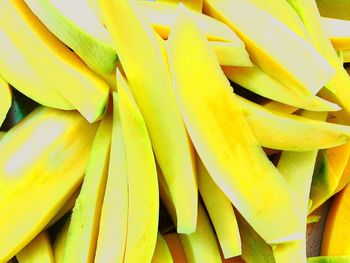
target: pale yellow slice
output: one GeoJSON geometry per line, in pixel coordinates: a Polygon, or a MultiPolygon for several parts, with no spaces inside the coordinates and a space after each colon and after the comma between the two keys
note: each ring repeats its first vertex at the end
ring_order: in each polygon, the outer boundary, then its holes
{"type": "Polygon", "coordinates": [[[322,17],[321,20],[322,25],[324,30],[326,34],[330,39],[334,48],[338,50],[345,49],[350,49],[350,21],[346,20],[322,17]]]}

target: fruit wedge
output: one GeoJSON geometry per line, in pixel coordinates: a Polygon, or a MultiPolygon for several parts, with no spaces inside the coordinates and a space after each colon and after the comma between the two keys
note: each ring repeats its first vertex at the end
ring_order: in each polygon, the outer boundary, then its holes
{"type": "Polygon", "coordinates": [[[316,0],[317,6],[319,11],[322,16],[326,17],[342,19],[346,20],[350,20],[350,4],[348,1],[340,0],[316,0]]]}
{"type": "Polygon", "coordinates": [[[307,259],[307,263],[346,263],[350,262],[350,256],[321,256],[319,257],[312,257],[307,259]]]}
{"type": "Polygon", "coordinates": [[[172,263],[173,261],[172,256],[170,252],[169,248],[166,242],[160,233],[158,233],[157,237],[157,241],[156,246],[152,259],[151,263],[172,263]]]}
{"type": "Polygon", "coordinates": [[[328,214],[323,236],[322,240],[321,251],[321,255],[326,256],[333,256],[350,255],[350,212],[349,208],[350,204],[350,185],[349,185],[340,192],[340,193],[335,196],[328,214]]]}
{"type": "Polygon", "coordinates": [[[198,156],[197,158],[197,165],[198,181],[199,191],[203,200],[214,228],[219,243],[225,258],[235,257],[236,256],[241,255],[241,240],[238,227],[237,222],[232,204],[214,182],[198,156]]]}
{"type": "Polygon", "coordinates": [[[190,234],[180,234],[180,240],[185,252],[186,257],[188,263],[205,262],[217,263],[221,263],[221,259],[218,245],[216,241],[214,232],[211,227],[209,218],[205,211],[203,207],[199,203],[198,210],[198,216],[196,229],[194,233],[190,234]]]}
{"type": "Polygon", "coordinates": [[[12,92],[10,88],[8,83],[0,76],[0,96],[1,100],[0,109],[0,127],[5,119],[8,112],[11,106],[12,102],[12,92]]]}
{"type": "Polygon", "coordinates": [[[117,55],[110,35],[99,20],[86,0],[76,0],[73,2],[69,0],[24,0],[33,12],[52,33],[68,46],[93,70],[101,74],[106,74],[111,73],[115,70],[117,59],[117,55]]]}
{"type": "Polygon", "coordinates": [[[53,251],[55,263],[62,263],[63,261],[64,253],[66,245],[67,235],[68,237],[68,231],[70,223],[70,218],[68,218],[66,222],[64,224],[62,228],[58,233],[56,238],[53,244],[53,251]]]}
{"type": "Polygon", "coordinates": [[[326,34],[330,39],[334,48],[337,49],[350,49],[350,21],[338,19],[330,18],[326,18],[324,17],[320,19],[324,30],[326,34]]]}
{"type": "MultiPolygon", "coordinates": [[[[114,262],[122,262],[124,258],[127,230],[128,204],[128,183],[126,165],[126,159],[119,111],[118,104],[118,97],[117,93],[113,93],[113,118],[112,139],[108,173],[100,219],[99,230],[95,258],[95,263],[114,262]]],[[[117,70],[118,78],[118,85],[120,82],[120,74],[117,70]]]]}
{"type": "Polygon", "coordinates": [[[98,232],[98,228],[100,220],[101,210],[106,183],[110,152],[112,124],[112,119],[110,116],[106,116],[100,123],[100,124],[95,137],[90,155],[89,160],[81,190],[78,199],[76,200],[72,215],[67,238],[63,262],[93,262],[95,254],[98,232]]]}
{"type": "Polygon", "coordinates": [[[291,151],[307,151],[335,147],[347,143],[350,138],[350,127],[343,125],[330,123],[323,121],[314,120],[295,115],[269,110],[255,103],[238,96],[238,101],[243,111],[243,113],[255,136],[262,146],[274,149],[279,149],[291,151]]]}
{"type": "Polygon", "coordinates": [[[19,263],[55,263],[52,249],[48,234],[46,232],[42,232],[36,237],[24,248],[16,255],[16,257],[19,263]]]}
{"type": "Polygon", "coordinates": [[[203,0],[181,0],[183,1],[175,0],[156,0],[157,2],[161,2],[170,3],[176,5],[180,4],[178,3],[183,3],[186,7],[192,10],[193,10],[197,11],[201,13],[202,11],[203,4],[203,0]]]}
{"type": "Polygon", "coordinates": [[[276,18],[253,4],[243,0],[204,0],[204,12],[209,15],[225,23],[233,29],[240,38],[244,41],[252,61],[273,77],[277,78],[288,85],[289,83],[298,88],[298,91],[303,94],[316,94],[331,78],[335,74],[334,70],[326,61],[315,49],[276,18]],[[247,15],[254,18],[254,23],[246,19],[247,15]],[[272,32],[274,38],[265,32],[272,32]],[[301,57],[303,62],[300,61],[301,57]]]}
{"type": "Polygon", "coordinates": [[[187,262],[185,252],[180,240],[179,234],[175,233],[170,233],[172,234],[168,234],[164,235],[164,238],[170,250],[174,263],[182,263],[187,262]]]}
{"type": "MultiPolygon", "coordinates": [[[[56,90],[72,105],[82,113],[89,122],[93,122],[103,117],[108,100],[109,88],[107,84],[94,73],[67,47],[61,42],[40,22],[26,5],[23,0],[15,0],[13,1],[2,1],[0,5],[0,20],[1,36],[6,37],[5,46],[10,45],[16,54],[16,57],[20,56],[25,59],[27,66],[23,72],[17,68],[10,67],[8,73],[4,74],[2,68],[0,71],[3,77],[16,87],[16,83],[12,83],[6,75],[11,74],[15,82],[16,80],[22,78],[21,74],[26,74],[27,67],[36,72],[34,76],[29,77],[33,79],[40,78],[40,83],[46,83],[40,87],[41,91],[51,87],[56,90]]],[[[6,56],[4,60],[8,63],[13,63],[13,56],[6,56]]],[[[46,92],[42,93],[47,97],[46,92]]]]}
{"type": "Polygon", "coordinates": [[[96,125],[90,125],[78,112],[66,112],[48,108],[40,107],[33,112],[8,132],[6,136],[0,141],[0,152],[7,152],[0,156],[0,223],[2,227],[0,239],[0,262],[8,260],[33,239],[49,222],[57,213],[82,182],[83,177],[86,167],[91,146],[96,130],[96,125]]]}
{"type": "Polygon", "coordinates": [[[194,231],[196,223],[197,199],[197,191],[193,148],[189,138],[179,109],[176,100],[166,62],[163,57],[161,47],[156,34],[148,24],[144,22],[146,18],[137,7],[135,1],[125,0],[109,0],[100,2],[104,14],[107,27],[115,42],[119,57],[137,104],[145,120],[156,158],[162,170],[175,206],[177,218],[177,232],[182,233],[190,233],[194,231]],[[171,154],[168,153],[171,148],[171,154]]]}
{"type": "Polygon", "coordinates": [[[237,99],[230,86],[206,40],[189,16],[183,11],[177,22],[170,36],[168,46],[169,62],[176,95],[183,114],[185,123],[193,143],[202,161],[215,182],[233,204],[261,236],[267,241],[273,243],[296,239],[301,235],[299,230],[300,221],[295,213],[295,205],[286,182],[266,156],[253,134],[244,118],[237,99]],[[189,38],[192,44],[188,45],[189,38]],[[269,225],[274,227],[265,227],[269,225]]]}

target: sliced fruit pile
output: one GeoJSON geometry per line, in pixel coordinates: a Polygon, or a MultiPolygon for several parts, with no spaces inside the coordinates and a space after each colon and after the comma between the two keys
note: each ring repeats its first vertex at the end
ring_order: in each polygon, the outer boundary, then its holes
{"type": "Polygon", "coordinates": [[[0,262],[60,262],[69,263],[92,262],[110,263],[177,262],[242,262],[255,263],[350,262],[350,79],[346,66],[350,59],[350,6],[347,1],[313,0],[183,0],[138,1],[129,0],[1,0],[0,8],[0,262]],[[307,238],[316,222],[325,222],[321,246],[309,246],[318,240],[307,238]]]}

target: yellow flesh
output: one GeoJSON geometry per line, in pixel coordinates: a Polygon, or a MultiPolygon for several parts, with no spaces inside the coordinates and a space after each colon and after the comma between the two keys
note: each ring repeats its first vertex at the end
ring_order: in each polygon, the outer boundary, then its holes
{"type": "MultiPolygon", "coordinates": [[[[95,259],[95,263],[116,262],[122,262],[124,258],[127,230],[128,206],[128,186],[126,164],[126,159],[124,147],[124,141],[122,133],[118,103],[118,97],[117,93],[113,93],[113,117],[112,140],[107,182],[103,202],[100,221],[98,238],[95,259]]],[[[118,70],[118,87],[120,83],[120,74],[118,70]]]]}
{"type": "Polygon", "coordinates": [[[221,248],[225,257],[228,258],[241,255],[241,241],[236,218],[232,205],[227,198],[217,186],[212,179],[201,161],[199,157],[197,157],[197,162],[198,184],[200,193],[213,225],[221,248]]]}
{"type": "Polygon", "coordinates": [[[104,114],[108,98],[109,89],[107,84],[94,73],[71,51],[45,28],[24,3],[20,0],[2,1],[0,5],[1,15],[1,24],[12,25],[8,27],[4,26],[1,31],[16,48],[16,52],[26,59],[29,68],[33,68],[35,72],[49,84],[40,88],[43,90],[52,85],[66,100],[82,113],[89,122],[93,122],[101,118],[104,114]]]}
{"type": "Polygon", "coordinates": [[[87,163],[92,141],[96,131],[96,125],[90,125],[76,112],[66,112],[40,107],[9,131],[5,137],[0,141],[0,151],[8,154],[0,156],[0,197],[3,201],[0,205],[0,223],[3,227],[0,239],[0,262],[9,259],[22,248],[36,235],[42,230],[57,213],[81,183],[87,163]],[[12,217],[10,221],[5,218],[12,217]]]}
{"type": "Polygon", "coordinates": [[[169,248],[166,242],[160,233],[158,233],[157,237],[157,241],[156,246],[152,259],[152,263],[172,263],[173,261],[169,248]]]}
{"type": "Polygon", "coordinates": [[[0,76],[0,96],[1,100],[0,109],[0,127],[5,119],[8,112],[11,106],[12,102],[12,92],[10,88],[8,83],[0,76]]]}
{"type": "Polygon", "coordinates": [[[331,41],[334,48],[339,50],[340,49],[350,49],[350,21],[337,19],[327,18],[323,17],[322,19],[321,17],[321,22],[326,35],[330,38],[331,41]]]}
{"type": "Polygon", "coordinates": [[[177,214],[177,231],[183,233],[190,233],[195,230],[197,205],[197,189],[195,175],[195,169],[192,144],[189,139],[177,104],[167,66],[155,33],[143,20],[144,16],[133,1],[127,0],[115,1],[114,0],[101,1],[101,6],[104,13],[106,24],[115,42],[119,57],[137,104],[145,120],[155,155],[165,177],[177,214]],[[170,148],[172,153],[168,154],[170,148]]]}
{"type": "Polygon", "coordinates": [[[214,181],[249,222],[268,242],[278,242],[295,239],[301,235],[298,229],[300,222],[296,214],[294,214],[296,208],[286,182],[266,156],[259,144],[254,137],[242,113],[237,100],[214,55],[207,44],[205,39],[200,33],[188,16],[183,14],[179,19],[169,39],[169,62],[178,101],[189,133],[199,155],[214,181]],[[266,224],[273,224],[274,228],[266,228],[266,224]]]}
{"type": "Polygon", "coordinates": [[[70,222],[70,218],[69,217],[58,234],[53,245],[53,251],[54,255],[55,263],[62,263],[63,261],[64,254],[68,232],[70,222]]]}
{"type": "Polygon", "coordinates": [[[203,2],[203,0],[180,0],[182,1],[176,0],[156,0],[157,2],[161,2],[170,3],[175,5],[179,5],[177,4],[182,3],[188,8],[198,12],[202,12],[203,2]]]}
{"type": "Polygon", "coordinates": [[[55,263],[52,249],[48,234],[46,232],[42,232],[36,237],[24,248],[16,255],[16,257],[19,263],[55,263]]]}
{"type": "Polygon", "coordinates": [[[106,185],[111,140],[112,120],[111,116],[106,116],[101,122],[96,134],[96,136],[92,148],[81,191],[73,209],[68,235],[66,242],[66,247],[63,262],[93,262],[95,253],[98,233],[98,229],[105,187],[106,185]]]}

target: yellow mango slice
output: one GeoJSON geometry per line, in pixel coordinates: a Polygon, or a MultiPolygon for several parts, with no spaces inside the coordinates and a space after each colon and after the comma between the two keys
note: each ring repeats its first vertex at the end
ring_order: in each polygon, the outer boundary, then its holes
{"type": "Polygon", "coordinates": [[[323,236],[322,240],[321,251],[321,255],[326,256],[333,256],[350,255],[350,212],[349,208],[350,204],[350,185],[349,185],[341,191],[334,199],[328,214],[323,236]]]}
{"type": "Polygon", "coordinates": [[[287,84],[290,83],[299,88],[299,91],[305,94],[316,94],[331,78],[335,74],[334,70],[326,61],[315,49],[276,18],[253,4],[243,0],[204,0],[204,9],[205,13],[224,22],[233,29],[240,38],[244,41],[252,61],[273,77],[278,79],[287,84]],[[254,23],[246,19],[248,13],[250,17],[254,17],[254,23]],[[266,32],[273,32],[274,37],[269,36],[266,32]],[[302,57],[304,63],[299,63],[302,57]]]}
{"type": "Polygon", "coordinates": [[[265,108],[242,97],[238,97],[238,101],[243,110],[243,113],[255,136],[262,146],[274,149],[279,149],[291,151],[305,151],[329,148],[341,145],[347,143],[350,138],[350,127],[343,125],[330,123],[323,121],[313,120],[299,116],[270,110],[265,108]]]}
{"type": "Polygon", "coordinates": [[[134,1],[126,0],[109,0],[100,2],[104,14],[107,27],[115,42],[119,57],[137,104],[145,120],[156,158],[161,168],[168,186],[176,210],[177,220],[177,232],[182,233],[190,233],[194,231],[196,224],[197,198],[197,188],[195,174],[195,168],[193,152],[193,147],[188,136],[174,93],[166,61],[164,60],[161,47],[156,34],[150,26],[144,22],[144,16],[134,1]],[[168,154],[170,148],[173,154],[168,154]]]}
{"type": "Polygon", "coordinates": [[[174,27],[169,39],[168,47],[169,63],[173,80],[176,96],[181,109],[188,132],[199,155],[213,180],[262,237],[269,242],[275,243],[298,238],[301,234],[298,229],[300,222],[296,214],[295,205],[286,182],[266,156],[245,120],[237,99],[230,86],[206,40],[188,15],[183,11],[182,15],[178,17],[177,23],[174,27]]]}
{"type": "Polygon", "coordinates": [[[326,34],[330,39],[334,48],[337,49],[350,49],[350,21],[338,19],[322,17],[321,20],[322,25],[324,30],[326,34]]]}
{"type": "Polygon", "coordinates": [[[270,109],[269,110],[281,112],[289,114],[291,114],[298,110],[298,108],[289,105],[274,101],[268,101],[268,102],[261,104],[265,107],[264,108],[270,109]]]}
{"type": "Polygon", "coordinates": [[[48,234],[46,232],[42,232],[36,237],[24,248],[16,255],[16,257],[19,263],[55,263],[54,259],[51,245],[48,234]]]}
{"type": "Polygon", "coordinates": [[[335,194],[342,190],[348,183],[349,185],[350,179],[350,162],[348,159],[348,161],[339,180],[338,185],[333,194],[335,194]]]}
{"type": "MultiPolygon", "coordinates": [[[[118,97],[117,93],[113,93],[113,118],[112,139],[108,173],[100,219],[99,231],[96,250],[95,259],[95,263],[114,262],[122,262],[124,258],[127,230],[128,208],[128,183],[126,165],[126,159],[119,111],[118,102],[118,97]]],[[[118,69],[118,86],[120,86],[120,73],[118,69]]]]}
{"type": "Polygon", "coordinates": [[[62,263],[63,261],[65,248],[66,246],[66,242],[68,234],[68,231],[70,223],[70,218],[68,218],[66,222],[64,224],[62,228],[59,232],[53,244],[53,251],[55,263],[62,263]]]}
{"type": "Polygon", "coordinates": [[[168,234],[164,235],[164,240],[166,241],[171,253],[174,263],[182,263],[187,262],[187,260],[184,249],[181,243],[180,239],[179,234],[175,233],[170,233],[172,234],[168,234]]]}
{"type": "MultiPolygon", "coordinates": [[[[2,1],[0,5],[0,20],[2,35],[5,35],[14,46],[17,53],[25,59],[28,67],[33,69],[36,73],[36,77],[41,78],[48,84],[40,90],[51,86],[55,89],[72,105],[82,113],[89,122],[93,122],[99,119],[104,115],[108,100],[109,88],[107,84],[94,73],[67,47],[61,42],[39,21],[22,0],[16,0],[14,1],[2,1]]],[[[10,74],[15,74],[14,78],[23,73],[16,68],[17,74],[10,72],[10,74]]],[[[1,74],[12,84],[7,78],[0,69],[1,74]]],[[[9,57],[12,63],[13,58],[9,57]]]]}
{"type": "Polygon", "coordinates": [[[186,257],[188,263],[202,262],[221,263],[221,259],[219,250],[218,245],[216,241],[214,232],[211,227],[209,219],[203,207],[199,203],[198,210],[198,216],[196,229],[194,233],[190,234],[180,234],[180,240],[185,252],[186,257]]]}
{"type": "Polygon", "coordinates": [[[235,214],[231,203],[210,177],[210,176],[199,157],[197,157],[197,164],[198,182],[199,190],[212,223],[222,251],[225,258],[229,258],[241,255],[241,240],[235,214]]]}
{"type": "Polygon", "coordinates": [[[185,6],[192,10],[199,11],[197,12],[202,12],[203,4],[203,0],[180,0],[182,1],[176,0],[157,0],[155,1],[160,2],[171,3],[175,5],[181,3],[185,4],[185,6]]]}
{"type": "Polygon", "coordinates": [[[269,99],[299,108],[315,111],[332,111],[340,109],[336,105],[329,102],[318,97],[307,94],[301,94],[292,87],[294,86],[289,86],[274,78],[269,75],[256,65],[252,67],[223,67],[223,70],[228,79],[253,92],[269,99]]]}
{"type": "Polygon", "coordinates": [[[245,49],[241,46],[237,46],[235,43],[229,42],[224,42],[210,41],[209,44],[212,48],[217,57],[218,60],[221,66],[232,66],[249,67],[253,66],[249,58],[249,56],[245,49]]]}
{"type": "Polygon", "coordinates": [[[110,116],[106,116],[101,122],[97,131],[93,144],[89,160],[81,190],[72,212],[64,256],[63,262],[77,262],[81,261],[86,262],[94,262],[95,253],[98,234],[98,229],[103,199],[106,183],[111,141],[112,119],[110,116]]]}
{"type": "Polygon", "coordinates": [[[173,261],[170,251],[166,242],[160,233],[158,233],[157,237],[157,241],[156,246],[152,259],[151,263],[172,263],[173,261]]]}
{"type": "Polygon", "coordinates": [[[0,76],[0,96],[1,100],[0,109],[0,127],[5,119],[8,112],[11,106],[12,102],[12,92],[10,88],[8,83],[0,76]]]}
{"type": "Polygon", "coordinates": [[[45,25],[51,32],[79,55],[79,56],[90,68],[99,73],[104,74],[112,73],[115,69],[117,59],[117,55],[111,38],[109,34],[97,17],[88,3],[84,0],[76,0],[73,2],[69,0],[42,0],[38,1],[30,0],[24,0],[32,11],[45,25]]]}
{"type": "Polygon", "coordinates": [[[8,132],[6,136],[0,141],[0,152],[7,152],[0,156],[0,202],[0,223],[3,227],[0,238],[0,263],[11,258],[42,230],[57,213],[81,183],[86,167],[91,146],[96,130],[96,125],[89,125],[83,117],[77,112],[66,112],[48,108],[40,107],[34,111],[8,132]],[[11,217],[10,221],[5,218],[11,217]]]}
{"type": "Polygon", "coordinates": [[[158,228],[159,198],[156,167],[152,147],[145,123],[127,85],[121,77],[121,85],[118,85],[119,99],[119,109],[125,148],[125,152],[127,167],[128,193],[128,223],[125,254],[125,262],[137,262],[141,257],[144,262],[150,262],[152,258],[156,244],[158,228]]]}

